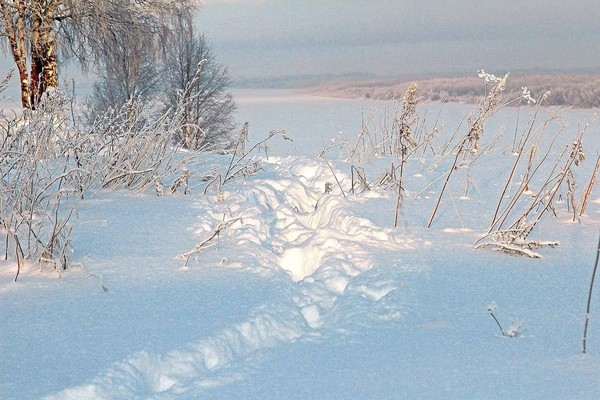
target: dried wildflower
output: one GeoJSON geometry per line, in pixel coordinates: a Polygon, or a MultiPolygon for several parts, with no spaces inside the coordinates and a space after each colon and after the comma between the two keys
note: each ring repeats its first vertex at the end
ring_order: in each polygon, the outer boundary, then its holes
{"type": "Polygon", "coordinates": [[[527,102],[528,106],[530,104],[534,104],[537,102],[531,95],[531,93],[529,89],[525,86],[526,87],[522,87],[522,99],[527,102]]]}
{"type": "Polygon", "coordinates": [[[461,155],[466,165],[468,165],[467,158],[471,155],[477,154],[480,140],[483,134],[484,124],[487,119],[492,116],[502,100],[502,94],[505,88],[508,74],[501,78],[497,78],[495,75],[486,73],[484,70],[479,70],[479,76],[487,83],[491,82],[495,83],[489,93],[483,100],[479,108],[479,115],[468,118],[469,131],[457,146],[457,151],[456,156],[440,192],[433,212],[429,220],[428,227],[432,224],[451,176],[458,168],[463,163],[458,161],[461,155]]]}
{"type": "Polygon", "coordinates": [[[543,95],[542,97],[542,101],[545,101],[551,94],[551,92],[550,91],[546,91],[543,95]]]}
{"type": "Polygon", "coordinates": [[[581,140],[580,139],[578,140],[573,142],[573,150],[572,150],[574,157],[574,163],[577,167],[578,166],[585,160],[585,152],[584,152],[581,140]]]}
{"type": "MultiPolygon", "coordinates": [[[[496,84],[490,91],[480,108],[479,116],[468,118],[469,130],[467,135],[464,139],[462,150],[463,153],[469,153],[473,155],[477,154],[480,140],[483,134],[484,123],[486,119],[492,115],[502,98],[502,94],[504,90],[508,76],[508,74],[498,80],[494,75],[484,74],[493,77],[494,81],[496,84]]],[[[487,83],[489,79],[493,79],[489,77],[485,79],[487,83]]]]}
{"type": "Polygon", "coordinates": [[[403,98],[403,109],[396,122],[397,126],[397,150],[403,159],[407,156],[410,149],[416,147],[417,143],[413,137],[411,136],[413,128],[418,118],[418,115],[416,109],[419,99],[417,95],[417,85],[413,82],[405,92],[403,98]]]}
{"type": "Polygon", "coordinates": [[[478,77],[484,80],[486,84],[493,84],[498,83],[504,78],[499,78],[497,77],[493,74],[486,73],[484,69],[480,69],[482,70],[478,70],[478,77]]]}

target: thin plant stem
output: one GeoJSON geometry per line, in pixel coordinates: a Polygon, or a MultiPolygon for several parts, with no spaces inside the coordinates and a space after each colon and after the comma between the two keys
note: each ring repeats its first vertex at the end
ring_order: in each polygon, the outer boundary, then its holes
{"type": "Polygon", "coordinates": [[[341,191],[342,196],[345,197],[346,197],[345,193],[342,187],[340,182],[337,177],[337,176],[334,171],[328,160],[325,160],[325,161],[333,175],[336,182],[341,191]]]}
{"type": "Polygon", "coordinates": [[[490,311],[490,315],[491,315],[498,326],[502,334],[503,335],[505,336],[506,334],[497,318],[492,311],[490,311]]]}
{"type": "Polygon", "coordinates": [[[582,196],[581,206],[579,214],[581,216],[583,216],[585,212],[589,198],[592,192],[592,189],[595,183],[596,179],[596,175],[600,167],[600,155],[598,155],[592,174],[587,184],[582,196]]]}
{"type": "Polygon", "coordinates": [[[599,239],[597,249],[595,262],[590,283],[590,284],[586,309],[586,317],[584,327],[582,344],[583,346],[583,351],[584,355],[587,351],[587,334],[589,323],[591,305],[591,301],[594,283],[598,265],[600,257],[600,236],[599,239]]]}
{"type": "Polygon", "coordinates": [[[447,174],[446,179],[443,185],[439,195],[435,206],[431,216],[428,223],[427,228],[430,228],[436,215],[442,199],[444,193],[449,182],[450,178],[452,174],[455,170],[458,163],[458,159],[461,154],[462,148],[458,151],[457,151],[452,165],[447,174]]]}
{"type": "MultiPolygon", "coordinates": [[[[538,112],[540,107],[541,100],[536,107],[532,117],[529,122],[529,125],[524,136],[520,141],[518,148],[515,147],[516,139],[516,130],[515,133],[515,139],[513,145],[513,151],[517,151],[517,156],[505,185],[501,194],[492,219],[488,233],[492,230],[497,220],[498,214],[504,198],[509,188],[516,171],[525,148],[530,139],[538,112]]],[[[531,158],[528,167],[531,165],[531,158]]],[[[544,131],[543,129],[540,138],[544,131]]],[[[546,121],[545,126],[548,121],[546,121]]],[[[518,124],[518,117],[517,122],[518,124]]]]}
{"type": "Polygon", "coordinates": [[[396,228],[398,225],[398,220],[403,198],[403,193],[402,172],[401,175],[398,185],[397,200],[395,210],[393,227],[396,228]]]}

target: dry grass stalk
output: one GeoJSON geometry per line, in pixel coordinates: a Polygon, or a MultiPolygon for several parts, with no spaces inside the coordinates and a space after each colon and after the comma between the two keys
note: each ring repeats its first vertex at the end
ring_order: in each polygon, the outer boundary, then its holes
{"type": "Polygon", "coordinates": [[[170,189],[171,193],[174,194],[176,193],[180,186],[183,186],[183,194],[187,195],[189,192],[189,185],[190,171],[186,168],[181,170],[181,174],[174,182],[171,186],[170,189]]]}
{"type": "Polygon", "coordinates": [[[255,144],[248,150],[245,149],[245,143],[248,137],[248,125],[245,123],[243,128],[233,150],[231,158],[227,168],[219,180],[220,184],[218,189],[221,194],[224,185],[229,181],[241,175],[244,176],[254,175],[260,168],[260,166],[258,162],[250,160],[250,156],[260,149],[267,151],[266,143],[274,137],[279,136],[285,140],[292,141],[285,133],[285,131],[279,131],[273,130],[269,132],[268,136],[255,144]]]}
{"type": "Polygon", "coordinates": [[[363,168],[351,165],[351,180],[352,184],[351,189],[351,193],[356,193],[356,188],[358,188],[359,192],[368,191],[370,190],[370,186],[367,180],[365,172],[363,168]]]}
{"type": "Polygon", "coordinates": [[[395,133],[396,142],[395,144],[396,156],[399,161],[399,176],[397,194],[397,199],[394,216],[393,227],[397,227],[399,214],[404,192],[403,180],[404,170],[410,153],[418,146],[418,142],[412,137],[413,130],[418,120],[418,114],[416,109],[419,99],[417,92],[417,85],[413,82],[404,94],[403,99],[403,106],[402,111],[395,120],[396,135],[395,133]]]}
{"type": "Polygon", "coordinates": [[[234,142],[232,147],[225,152],[225,154],[230,154],[229,161],[225,168],[220,164],[203,175],[201,185],[204,185],[203,193],[206,194],[211,190],[216,191],[218,199],[222,199],[224,194],[223,189],[227,183],[239,177],[245,177],[254,175],[262,168],[261,163],[252,158],[262,150],[268,156],[268,142],[273,138],[278,136],[287,141],[294,142],[286,134],[283,130],[273,130],[263,139],[254,144],[248,149],[246,149],[246,142],[248,142],[248,123],[245,123],[237,138],[234,142]]]}
{"type": "Polygon", "coordinates": [[[436,215],[449,182],[452,175],[458,168],[459,160],[461,157],[465,159],[471,155],[476,155],[479,148],[479,143],[483,134],[484,123],[488,118],[492,116],[502,99],[502,94],[504,90],[508,76],[508,74],[500,79],[488,74],[483,74],[483,70],[479,77],[485,78],[486,82],[491,81],[495,84],[480,106],[478,117],[470,117],[468,120],[469,129],[467,133],[455,148],[455,156],[447,175],[428,223],[427,228],[431,226],[436,215]]]}
{"type": "Polygon", "coordinates": [[[600,155],[598,155],[596,161],[593,171],[584,191],[583,190],[581,204],[579,215],[582,216],[584,215],[588,202],[592,192],[593,187],[596,181],[597,172],[600,168],[600,155]]]}
{"type": "Polygon", "coordinates": [[[328,160],[324,159],[334,178],[340,190],[343,197],[346,197],[345,192],[336,174],[328,160]]]}
{"type": "Polygon", "coordinates": [[[572,211],[573,216],[572,221],[575,222],[578,220],[578,206],[575,194],[576,190],[576,181],[573,173],[571,169],[567,172],[566,183],[567,181],[567,209],[572,211]]]}
{"type": "MultiPolygon", "coordinates": [[[[559,132],[554,138],[548,147],[543,157],[539,160],[535,166],[531,165],[527,165],[527,170],[531,172],[527,174],[527,180],[522,180],[516,192],[504,209],[492,223],[488,231],[489,234],[495,229],[502,230],[504,225],[521,199],[523,194],[527,193],[525,189],[528,189],[532,179],[533,179],[546,163],[551,151],[554,146],[555,142],[562,132],[565,127],[564,125],[559,132]]],[[[560,154],[544,182],[533,198],[526,214],[528,214],[544,202],[544,198],[556,178],[560,163],[566,153],[567,147],[560,154]]]]}
{"type": "Polygon", "coordinates": [[[187,266],[192,255],[198,254],[207,248],[213,245],[213,241],[219,237],[221,233],[222,233],[228,229],[237,222],[242,220],[239,218],[234,218],[234,219],[226,221],[219,223],[212,234],[207,238],[202,241],[192,250],[185,253],[180,254],[175,258],[185,260],[184,267],[188,267],[187,266]]]}
{"type": "Polygon", "coordinates": [[[500,211],[503,201],[507,194],[520,163],[522,156],[526,153],[525,148],[533,138],[533,129],[535,121],[544,97],[543,95],[538,102],[534,112],[530,119],[527,127],[519,142],[519,146],[516,150],[516,158],[510,173],[500,196],[492,218],[488,231],[489,234],[499,222],[504,218],[506,218],[517,202],[522,194],[528,192],[530,188],[530,183],[536,173],[543,164],[550,152],[554,143],[560,134],[566,127],[565,123],[547,149],[541,161],[533,168],[534,161],[535,157],[539,151],[540,142],[547,130],[548,124],[556,119],[556,115],[552,116],[543,123],[535,140],[533,142],[529,151],[529,157],[521,183],[516,193],[501,214],[500,211]]]}
{"type": "MultiPolygon", "coordinates": [[[[376,145],[377,141],[372,138],[376,134],[377,130],[372,134],[369,127],[373,122],[377,113],[376,109],[372,109],[367,119],[365,116],[364,107],[361,111],[361,129],[354,144],[350,146],[348,158],[350,161],[356,157],[362,161],[367,159],[378,152],[378,146],[376,145]]],[[[383,145],[384,149],[385,145],[383,145]]]]}
{"type": "Polygon", "coordinates": [[[396,168],[393,163],[392,163],[389,171],[385,171],[381,173],[375,182],[373,186],[379,187],[385,190],[387,190],[393,187],[397,187],[396,168]]]}
{"type": "Polygon", "coordinates": [[[592,294],[599,261],[600,259],[600,237],[597,248],[596,256],[589,288],[586,309],[586,314],[584,326],[582,344],[583,350],[581,351],[585,354],[587,351],[587,333],[589,324],[591,305],[592,294]]]}
{"type": "Polygon", "coordinates": [[[500,229],[508,215],[507,212],[498,223],[499,228],[479,239],[478,242],[488,238],[488,241],[476,245],[476,248],[491,247],[513,254],[536,258],[541,258],[540,253],[533,251],[545,246],[555,247],[560,244],[555,241],[539,241],[528,239],[529,235],[548,210],[554,212],[554,200],[560,188],[569,180],[572,175],[572,166],[581,164],[585,157],[582,146],[582,140],[591,122],[590,120],[578,134],[577,137],[570,146],[571,150],[563,166],[559,168],[560,163],[569,148],[565,148],[556,162],[548,178],[530,205],[516,220],[508,229],[500,229]]]}

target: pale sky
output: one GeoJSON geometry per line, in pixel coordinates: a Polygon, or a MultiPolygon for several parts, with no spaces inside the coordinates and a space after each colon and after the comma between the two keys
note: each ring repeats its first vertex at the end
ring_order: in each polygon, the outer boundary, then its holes
{"type": "Polygon", "coordinates": [[[600,70],[600,0],[320,0],[206,0],[199,16],[199,26],[213,44],[218,58],[229,67],[233,77],[261,77],[295,75],[365,73],[390,76],[412,74],[455,74],[474,73],[479,69],[507,72],[513,70],[600,70]]]}
{"type": "MultiPolygon", "coordinates": [[[[517,70],[543,71],[548,70],[591,71],[600,72],[600,0],[284,0],[204,0],[197,24],[212,44],[218,60],[229,67],[231,76],[235,79],[327,74],[338,75],[361,73],[384,76],[474,74],[480,69],[500,74],[517,70]]],[[[0,58],[0,74],[4,74],[13,63],[5,56],[0,58]]],[[[78,81],[83,90],[90,80],[79,75],[78,81]]]]}

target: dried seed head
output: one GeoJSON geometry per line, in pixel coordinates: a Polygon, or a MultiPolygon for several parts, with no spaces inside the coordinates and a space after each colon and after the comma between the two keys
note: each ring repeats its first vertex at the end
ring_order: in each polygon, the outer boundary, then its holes
{"type": "Polygon", "coordinates": [[[523,87],[522,88],[522,94],[521,98],[529,105],[530,104],[534,104],[537,102],[536,101],[531,95],[531,93],[529,89],[525,86],[523,87]]]}

